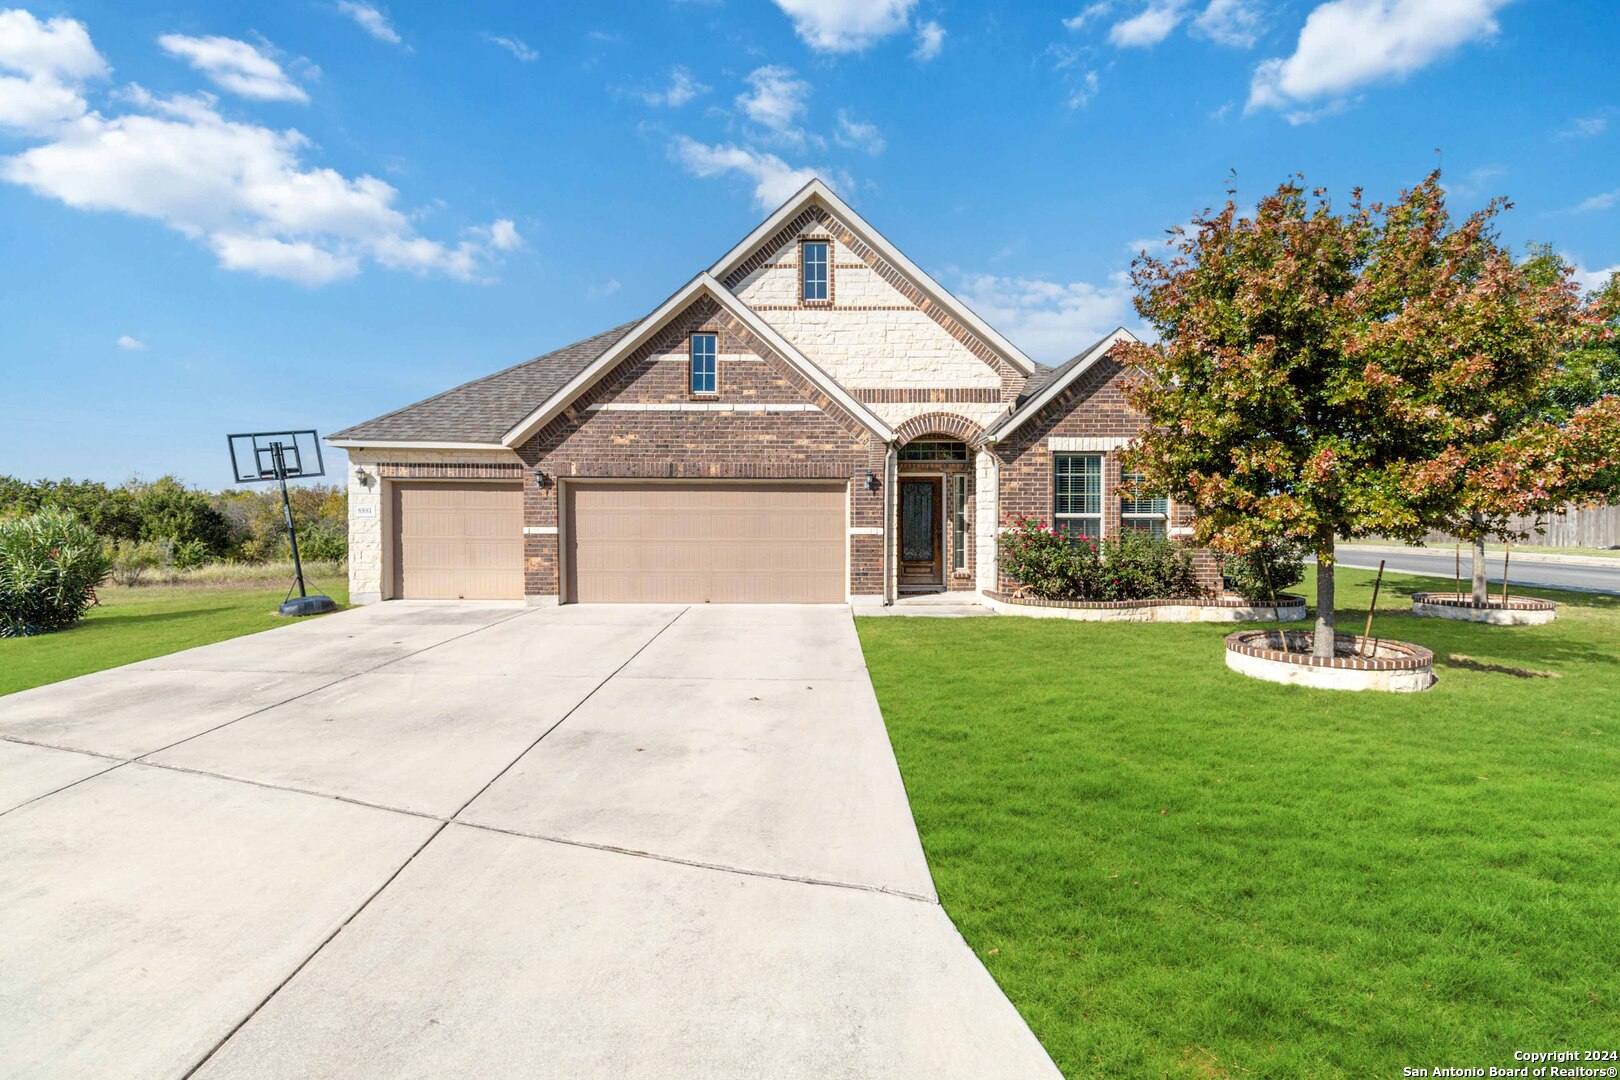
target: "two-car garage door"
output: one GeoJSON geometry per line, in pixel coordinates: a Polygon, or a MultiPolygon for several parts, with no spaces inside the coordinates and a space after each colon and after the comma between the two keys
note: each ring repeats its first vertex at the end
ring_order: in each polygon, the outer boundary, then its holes
{"type": "MultiPolygon", "coordinates": [[[[575,602],[755,603],[840,603],[846,598],[847,488],[843,483],[805,482],[568,482],[563,495],[564,599],[575,602]]],[[[522,488],[517,484],[397,481],[392,484],[393,596],[403,598],[515,599],[524,596],[522,488]]]]}
{"type": "Polygon", "coordinates": [[[847,487],[842,483],[631,482],[565,485],[566,598],[578,602],[783,603],[840,603],[845,600],[847,487]]]}

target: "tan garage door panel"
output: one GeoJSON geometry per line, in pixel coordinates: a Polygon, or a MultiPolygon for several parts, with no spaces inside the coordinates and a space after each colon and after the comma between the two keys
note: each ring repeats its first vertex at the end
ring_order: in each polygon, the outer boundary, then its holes
{"type": "Polygon", "coordinates": [[[523,517],[521,485],[483,483],[399,482],[393,483],[394,597],[414,599],[521,599],[523,595],[523,517]]]}
{"type": "Polygon", "coordinates": [[[844,484],[695,483],[567,485],[567,516],[569,597],[579,602],[839,603],[845,601],[847,490],[844,484]]]}

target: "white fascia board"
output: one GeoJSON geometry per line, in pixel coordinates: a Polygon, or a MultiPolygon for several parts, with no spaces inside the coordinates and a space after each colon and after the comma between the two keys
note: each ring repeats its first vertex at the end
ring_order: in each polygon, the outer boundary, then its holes
{"type": "Polygon", "coordinates": [[[504,446],[514,448],[528,440],[633,351],[648,340],[701,293],[706,293],[792,364],[802,370],[811,381],[886,442],[894,437],[893,431],[766,323],[708,272],[700,274],[658,307],[625,336],[566,384],[550,398],[507,432],[502,441],[504,446]]]}
{"type": "Polygon", "coordinates": [[[488,442],[426,441],[418,440],[354,439],[329,437],[322,440],[333,446],[344,449],[375,449],[379,450],[398,449],[460,450],[502,451],[509,448],[500,443],[488,442]]]}
{"type": "Polygon", "coordinates": [[[998,352],[1014,367],[1027,376],[1037,369],[1033,361],[914,263],[843,201],[821,179],[813,179],[710,268],[709,273],[722,281],[762,243],[778,231],[809,202],[819,199],[835,216],[840,218],[886,259],[998,352]]]}
{"type": "Polygon", "coordinates": [[[996,443],[1002,441],[1031,417],[1039,412],[1103,357],[1117,344],[1122,341],[1134,342],[1138,340],[1131,332],[1121,327],[1114,331],[1086,353],[1084,357],[1060,378],[1045,387],[1037,396],[992,428],[986,436],[986,443],[996,443]]]}

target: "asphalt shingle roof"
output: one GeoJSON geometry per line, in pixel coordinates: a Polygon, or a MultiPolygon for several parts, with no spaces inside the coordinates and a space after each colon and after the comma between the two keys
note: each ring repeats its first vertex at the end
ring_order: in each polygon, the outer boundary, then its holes
{"type": "Polygon", "coordinates": [[[1013,411],[1017,411],[1046,388],[1066,375],[1100,344],[1110,336],[1111,332],[1089,345],[1074,356],[1057,367],[1047,367],[1041,366],[1028,378],[1015,403],[1013,411]]]}
{"type": "Polygon", "coordinates": [[[347,440],[462,442],[485,442],[499,445],[503,435],[628,333],[640,320],[615,328],[334,433],[329,437],[347,440]]]}

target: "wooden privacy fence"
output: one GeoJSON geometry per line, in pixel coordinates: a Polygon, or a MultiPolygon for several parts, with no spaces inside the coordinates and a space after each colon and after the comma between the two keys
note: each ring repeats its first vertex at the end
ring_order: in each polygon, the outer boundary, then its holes
{"type": "MultiPolygon", "coordinates": [[[[1609,548],[1620,547],[1620,505],[1613,504],[1589,508],[1573,508],[1561,514],[1550,516],[1546,521],[1543,532],[1538,535],[1533,533],[1526,543],[1534,545],[1577,548],[1609,548]]],[[[1432,532],[1425,537],[1426,543],[1453,543],[1456,538],[1440,532],[1432,532]]],[[[1530,530],[1535,519],[1516,517],[1512,519],[1514,528],[1530,530]]]]}

